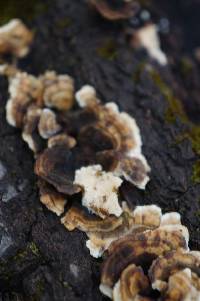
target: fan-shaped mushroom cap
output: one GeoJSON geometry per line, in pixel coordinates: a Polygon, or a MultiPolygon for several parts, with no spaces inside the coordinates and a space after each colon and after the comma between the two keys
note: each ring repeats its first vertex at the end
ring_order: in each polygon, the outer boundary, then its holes
{"type": "Polygon", "coordinates": [[[153,263],[149,271],[149,276],[151,280],[153,288],[162,291],[167,288],[168,277],[169,279],[170,275],[177,271],[179,271],[188,268],[193,272],[197,274],[199,278],[200,276],[200,252],[197,252],[196,255],[191,252],[185,252],[178,250],[180,251],[174,251],[170,252],[163,256],[156,259],[153,263]],[[198,258],[197,256],[198,253],[198,258]]]}
{"type": "Polygon", "coordinates": [[[63,218],[62,217],[61,221],[69,231],[73,230],[77,228],[82,231],[89,232],[101,232],[106,233],[114,230],[118,227],[123,223],[123,221],[122,216],[118,218],[114,216],[110,216],[105,219],[104,220],[96,216],[90,216],[92,215],[86,213],[83,209],[75,207],[71,207],[67,212],[63,218]]]}
{"type": "Polygon", "coordinates": [[[142,266],[151,263],[153,259],[168,252],[172,250],[176,250],[181,248],[186,249],[187,247],[186,242],[184,238],[180,232],[176,231],[169,231],[157,228],[159,229],[147,231],[141,234],[129,235],[120,240],[117,241],[112,244],[109,249],[109,256],[106,260],[103,266],[101,279],[101,283],[105,289],[105,287],[112,289],[114,285],[119,278],[121,273],[128,265],[132,263],[142,266]]]}
{"type": "Polygon", "coordinates": [[[75,177],[74,184],[81,186],[83,190],[83,195],[82,202],[83,206],[87,207],[90,211],[98,215],[103,218],[112,214],[117,215],[115,216],[120,216],[122,212],[122,208],[120,206],[118,202],[118,194],[117,196],[118,189],[122,182],[122,180],[114,175],[110,172],[103,171],[101,165],[91,165],[93,166],[83,167],[76,171],[75,177]]]}
{"type": "Polygon", "coordinates": [[[143,292],[149,290],[150,284],[148,278],[144,273],[141,267],[138,267],[134,264],[130,264],[122,273],[119,280],[118,281],[115,285],[113,289],[113,300],[116,301],[124,301],[137,300],[138,295],[143,292]]]}
{"type": "Polygon", "coordinates": [[[55,147],[45,149],[43,153],[38,156],[35,165],[35,172],[38,176],[42,178],[55,187],[59,192],[71,195],[78,192],[82,189],[73,183],[75,170],[77,165],[81,164],[81,159],[80,155],[77,151],[72,153],[71,150],[67,149],[66,146],[60,145],[62,146],[53,146],[55,147]]]}
{"type": "Polygon", "coordinates": [[[16,56],[17,57],[22,57],[26,55],[28,53],[30,45],[32,42],[33,38],[33,34],[25,25],[21,20],[17,19],[13,19],[8,23],[7,24],[0,27],[0,53],[10,53],[16,56]]]}
{"type": "Polygon", "coordinates": [[[56,72],[52,71],[47,71],[44,75],[40,77],[41,80],[44,86],[44,102],[46,106],[52,108],[52,107],[62,111],[65,111],[70,110],[74,103],[74,83],[73,79],[69,76],[65,74],[66,75],[58,75],[56,72]]]}
{"type": "Polygon", "coordinates": [[[22,135],[23,140],[27,143],[30,149],[35,153],[36,153],[41,150],[42,144],[42,140],[38,132],[38,125],[42,111],[42,109],[41,109],[36,106],[32,105],[27,110],[26,116],[25,116],[24,120],[24,124],[23,128],[22,135]]]}
{"type": "Polygon", "coordinates": [[[164,294],[164,295],[161,300],[168,301],[199,301],[200,299],[200,288],[196,288],[194,284],[193,283],[191,271],[191,270],[187,268],[185,269],[177,272],[173,274],[169,277],[167,289],[164,294]]]}
{"type": "Polygon", "coordinates": [[[38,184],[39,185],[40,199],[41,203],[42,203],[51,211],[55,213],[59,216],[64,212],[64,208],[67,202],[66,196],[58,192],[50,185],[44,181],[40,180],[38,184]]]}
{"type": "Polygon", "coordinates": [[[24,117],[30,104],[35,104],[40,105],[42,97],[43,86],[40,81],[35,77],[24,72],[18,72],[15,76],[10,79],[9,86],[10,99],[7,101],[6,110],[6,114],[7,120],[10,125],[18,127],[22,127],[23,123],[24,117]]]}
{"type": "Polygon", "coordinates": [[[41,137],[45,139],[47,139],[53,136],[58,133],[61,129],[61,126],[57,123],[56,118],[56,114],[51,110],[46,108],[42,110],[38,126],[38,130],[41,137]]]}
{"type": "Polygon", "coordinates": [[[107,168],[117,176],[123,177],[141,189],[144,189],[149,180],[148,173],[150,172],[150,168],[144,156],[142,155],[141,150],[142,143],[139,129],[134,119],[128,114],[124,112],[119,112],[118,106],[114,103],[109,103],[102,105],[96,95],[95,89],[89,86],[84,86],[81,90],[76,93],[76,97],[77,101],[81,107],[85,107],[88,111],[93,113],[95,117],[93,123],[85,124],[83,128],[80,130],[78,139],[82,145],[93,148],[97,153],[97,158],[102,166],[107,168]],[[112,162],[108,167],[108,163],[112,157],[112,162]]]}
{"type": "Polygon", "coordinates": [[[48,147],[50,148],[57,145],[65,145],[68,149],[72,148],[76,145],[76,141],[75,138],[72,137],[65,133],[61,133],[56,135],[55,135],[49,138],[48,141],[48,147]]]}

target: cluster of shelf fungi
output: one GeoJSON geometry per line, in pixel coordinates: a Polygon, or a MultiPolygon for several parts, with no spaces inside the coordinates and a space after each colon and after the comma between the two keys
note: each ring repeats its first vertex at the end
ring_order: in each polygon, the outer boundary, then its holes
{"type": "MultiPolygon", "coordinates": [[[[136,206],[133,210],[124,202],[119,189],[123,181],[127,181],[140,189],[144,189],[149,180],[150,167],[142,152],[142,139],[135,119],[126,112],[121,112],[115,103],[102,103],[93,87],[86,85],[76,92],[73,78],[66,74],[60,75],[53,71],[48,71],[37,77],[17,69],[16,65],[1,64],[1,73],[8,77],[10,98],[7,102],[6,108],[7,120],[10,125],[20,128],[22,132],[22,138],[33,152],[35,160],[35,172],[38,177],[38,184],[40,201],[50,210],[59,216],[62,224],[69,231],[76,229],[85,232],[88,238],[86,245],[92,257],[104,257],[101,274],[100,289],[103,294],[116,301],[142,300],[146,301],[151,300],[200,300],[200,251],[191,251],[188,246],[189,238],[188,230],[181,222],[181,215],[177,212],[170,212],[163,214],[160,207],[153,205],[136,206]],[[74,196],[75,202],[70,202],[71,196],[74,196]]],[[[25,56],[33,39],[33,33],[19,20],[14,20],[0,28],[0,50],[1,54],[8,53],[17,58],[25,56]]],[[[153,33],[154,45],[145,41],[144,35],[140,33],[135,34],[138,43],[148,48],[150,54],[162,64],[166,64],[166,58],[159,48],[159,43],[155,34],[153,24],[149,24],[147,30],[153,33]]],[[[106,1],[90,1],[103,16],[112,20],[130,17],[130,4],[128,0],[124,10],[114,11],[107,5],[106,1]]],[[[133,6],[133,13],[138,8],[133,6]]]]}

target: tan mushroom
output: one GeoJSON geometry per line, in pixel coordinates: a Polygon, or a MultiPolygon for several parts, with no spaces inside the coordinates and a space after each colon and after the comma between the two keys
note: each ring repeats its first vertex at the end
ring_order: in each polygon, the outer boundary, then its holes
{"type": "Polygon", "coordinates": [[[59,216],[64,212],[64,208],[67,202],[66,196],[62,195],[64,194],[59,193],[50,185],[44,181],[40,180],[39,180],[38,184],[39,188],[40,200],[49,210],[55,213],[59,216]]]}
{"type": "Polygon", "coordinates": [[[200,299],[200,289],[197,289],[193,283],[191,271],[190,269],[186,268],[186,269],[179,271],[175,273],[169,277],[167,289],[164,293],[162,299],[162,300],[167,301],[186,301],[184,300],[193,301],[199,301],[200,299]]]}
{"type": "Polygon", "coordinates": [[[61,129],[61,126],[57,123],[56,116],[56,114],[51,110],[46,108],[42,110],[41,113],[40,119],[38,125],[38,129],[39,133],[42,138],[47,139],[53,136],[58,133],[61,129]]]}
{"type": "Polygon", "coordinates": [[[43,87],[41,81],[35,77],[24,72],[18,72],[15,76],[10,78],[9,87],[10,98],[7,102],[6,109],[6,115],[8,123],[13,126],[18,127],[22,127],[23,125],[24,117],[30,104],[35,104],[39,106],[41,105],[42,99],[43,87]]]}
{"type": "Polygon", "coordinates": [[[34,153],[38,153],[41,149],[43,145],[43,142],[38,132],[38,125],[42,111],[43,110],[34,105],[31,105],[27,110],[26,117],[25,115],[24,122],[24,128],[23,126],[22,136],[23,140],[27,143],[29,147],[34,153]]]}
{"type": "Polygon", "coordinates": [[[46,106],[51,108],[55,108],[62,111],[66,111],[70,109],[73,105],[74,101],[74,82],[72,78],[70,76],[66,75],[58,75],[56,72],[52,71],[47,71],[44,75],[40,77],[41,80],[44,85],[44,102],[46,106]]]}
{"type": "Polygon", "coordinates": [[[187,249],[187,244],[181,232],[177,231],[168,231],[163,229],[159,229],[151,230],[147,231],[141,234],[129,235],[120,240],[117,241],[112,244],[109,249],[109,257],[105,260],[102,271],[101,280],[100,290],[106,295],[111,296],[113,287],[119,278],[123,270],[130,264],[134,264],[138,265],[142,267],[147,265],[150,266],[151,262],[157,257],[166,253],[173,250],[182,249],[187,249]]]}
{"type": "Polygon", "coordinates": [[[114,230],[120,226],[123,222],[123,218],[121,217],[118,218],[114,216],[110,216],[105,219],[104,220],[96,216],[88,214],[83,208],[74,207],[74,206],[69,209],[65,215],[61,220],[61,221],[68,230],[71,231],[77,228],[82,231],[87,232],[101,232],[106,233],[114,230]]]}
{"type": "Polygon", "coordinates": [[[124,112],[119,112],[118,106],[114,103],[108,103],[104,105],[101,104],[96,96],[96,92],[92,87],[84,86],[81,90],[76,93],[76,97],[78,104],[89,112],[93,113],[95,117],[93,123],[85,124],[80,130],[78,140],[84,147],[92,148],[97,154],[97,160],[103,167],[113,172],[117,176],[123,177],[141,189],[144,189],[149,179],[148,175],[150,168],[145,158],[142,154],[141,149],[142,143],[139,129],[134,119],[128,114],[124,112]],[[108,165],[111,157],[112,164],[108,165]]]}
{"type": "Polygon", "coordinates": [[[33,39],[33,34],[25,25],[21,20],[17,19],[13,19],[7,24],[0,27],[0,53],[4,54],[6,53],[10,53],[17,57],[21,57],[25,56],[28,52],[33,39]]]}
{"type": "Polygon", "coordinates": [[[135,301],[143,297],[139,294],[141,294],[150,290],[150,285],[148,277],[145,275],[141,267],[137,267],[135,264],[131,264],[126,268],[125,268],[121,274],[120,278],[116,284],[115,285],[113,291],[113,300],[116,301],[128,301],[132,300],[135,301]]]}
{"type": "Polygon", "coordinates": [[[200,252],[198,252],[198,257],[197,255],[197,251],[196,253],[190,252],[185,252],[178,250],[180,251],[174,251],[170,252],[154,261],[149,271],[149,276],[151,280],[152,286],[155,290],[156,289],[160,291],[164,291],[167,288],[170,275],[178,271],[183,270],[187,268],[191,270],[192,272],[197,274],[199,278],[200,276],[200,252]]]}
{"type": "Polygon", "coordinates": [[[60,133],[62,134],[58,134],[53,136],[48,139],[48,147],[50,148],[57,145],[65,145],[68,149],[72,148],[76,145],[76,141],[75,138],[72,137],[65,133],[60,133]]]}

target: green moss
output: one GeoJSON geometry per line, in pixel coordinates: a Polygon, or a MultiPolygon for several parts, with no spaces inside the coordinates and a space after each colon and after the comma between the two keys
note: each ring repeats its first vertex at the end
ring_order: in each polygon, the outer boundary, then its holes
{"type": "Polygon", "coordinates": [[[144,62],[139,63],[136,68],[133,74],[132,73],[132,78],[134,83],[137,84],[140,82],[141,73],[142,73],[146,66],[146,61],[142,61],[144,62]]]}
{"type": "Polygon", "coordinates": [[[163,96],[164,96],[168,103],[168,107],[165,113],[165,117],[167,122],[171,123],[175,122],[176,118],[179,117],[181,121],[185,123],[188,122],[188,118],[186,114],[182,104],[180,100],[174,96],[173,92],[169,87],[162,79],[158,72],[154,70],[151,70],[150,73],[153,80],[156,85],[160,90],[163,96]]]}
{"type": "Polygon", "coordinates": [[[183,57],[180,62],[180,71],[183,76],[186,77],[191,74],[191,72],[193,68],[193,66],[189,58],[185,57],[183,57]]]}
{"type": "Polygon", "coordinates": [[[61,19],[56,23],[57,27],[61,28],[62,29],[69,27],[71,25],[72,21],[70,18],[66,18],[66,17],[62,19],[61,19]]]}
{"type": "Polygon", "coordinates": [[[107,39],[102,46],[97,49],[97,54],[101,57],[108,60],[114,60],[116,57],[117,53],[117,49],[115,41],[112,39],[107,39]]]}
{"type": "Polygon", "coordinates": [[[10,259],[18,263],[22,261],[26,256],[27,258],[28,252],[27,247],[26,249],[18,251],[16,255],[12,257],[14,258],[10,259]]]}
{"type": "Polygon", "coordinates": [[[45,285],[44,280],[41,280],[37,282],[36,287],[36,294],[38,298],[41,296],[44,291],[45,287],[45,285]]]}
{"type": "Polygon", "coordinates": [[[200,160],[197,160],[193,166],[193,170],[192,181],[195,183],[200,183],[200,160]]]}
{"type": "Polygon", "coordinates": [[[196,216],[199,218],[200,218],[200,210],[196,212],[196,216]]]}
{"type": "Polygon", "coordinates": [[[31,253],[37,257],[41,256],[40,255],[40,254],[39,250],[34,242],[31,242],[31,243],[27,245],[25,249],[18,251],[16,255],[12,258],[10,259],[13,260],[17,263],[19,264],[20,262],[24,260],[24,258],[28,257],[30,253],[31,253]]]}
{"type": "Polygon", "coordinates": [[[191,141],[193,151],[198,155],[200,155],[200,126],[190,124],[190,129],[187,131],[178,136],[176,140],[176,143],[180,143],[181,142],[185,139],[187,139],[191,141]]]}
{"type": "Polygon", "coordinates": [[[33,254],[38,257],[39,255],[40,257],[40,253],[38,248],[34,242],[31,242],[29,246],[30,249],[33,254]]]}
{"type": "Polygon", "coordinates": [[[19,1],[13,0],[1,0],[0,3],[0,12],[1,10],[0,19],[0,25],[1,25],[9,21],[10,19],[15,18],[21,18],[26,21],[30,20],[35,16],[47,10],[47,4],[46,4],[41,0],[28,0],[30,1],[24,0],[17,0],[19,1]]]}

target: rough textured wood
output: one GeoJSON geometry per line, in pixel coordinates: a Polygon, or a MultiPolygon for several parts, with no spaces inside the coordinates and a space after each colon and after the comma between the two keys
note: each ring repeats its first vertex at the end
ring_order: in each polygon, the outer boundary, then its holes
{"type": "MultiPolygon", "coordinates": [[[[48,9],[28,24],[36,30],[36,36],[32,51],[28,57],[20,62],[20,67],[36,75],[48,69],[54,69],[61,73],[68,73],[75,78],[77,88],[84,84],[88,83],[94,86],[103,101],[114,101],[119,105],[120,109],[126,111],[135,117],[141,130],[144,145],[143,150],[152,168],[151,179],[145,192],[141,191],[126,183],[122,186],[122,193],[130,205],[155,203],[161,206],[164,211],[179,211],[182,215],[183,221],[189,228],[191,235],[191,246],[198,249],[200,245],[199,212],[200,185],[195,183],[192,179],[193,167],[198,158],[192,148],[190,139],[177,139],[183,136],[191,125],[173,98],[166,95],[166,91],[163,87],[163,80],[168,81],[170,87],[175,86],[177,94],[181,93],[181,82],[175,85],[174,76],[168,68],[162,69],[149,59],[144,51],[136,52],[128,46],[123,30],[124,24],[120,25],[112,24],[103,20],[86,5],[84,1],[59,1],[49,1],[48,9]],[[153,71],[149,72],[143,67],[149,63],[153,71]]],[[[8,97],[6,78],[0,78],[0,137],[1,141],[0,152],[0,263],[0,300],[70,300],[74,301],[83,300],[105,300],[98,290],[100,267],[101,261],[91,258],[85,246],[85,235],[79,231],[67,232],[60,222],[58,217],[50,212],[39,203],[36,179],[33,173],[33,156],[21,139],[21,132],[7,125],[5,118],[5,104],[8,97]]],[[[173,56],[174,49],[171,45],[171,51],[173,56]]],[[[168,47],[170,41],[164,41],[168,47]]]]}

